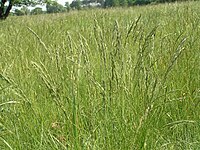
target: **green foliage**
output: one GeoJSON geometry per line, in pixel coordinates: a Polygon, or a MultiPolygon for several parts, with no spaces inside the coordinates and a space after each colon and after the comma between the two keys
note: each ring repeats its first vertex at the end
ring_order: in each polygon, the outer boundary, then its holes
{"type": "Polygon", "coordinates": [[[46,0],[11,0],[13,4],[13,5],[18,6],[25,6],[23,5],[28,6],[34,6],[38,4],[42,4],[46,2],[46,0]]]}
{"type": "Polygon", "coordinates": [[[178,3],[125,8],[101,9],[72,12],[66,14],[27,16],[18,17],[12,16],[5,21],[0,22],[0,146],[0,150],[80,150],[144,150],[196,150],[200,149],[200,100],[200,64],[199,60],[200,52],[200,21],[199,17],[200,11],[200,2],[178,3]]]}
{"type": "Polygon", "coordinates": [[[46,5],[47,14],[48,13],[56,13],[63,12],[67,9],[63,8],[65,7],[55,1],[50,1],[52,2],[48,2],[46,5]]]}
{"type": "Polygon", "coordinates": [[[128,6],[128,1],[126,0],[119,0],[119,5],[122,6],[128,6]]]}
{"type": "Polygon", "coordinates": [[[20,9],[15,9],[15,10],[14,14],[18,16],[27,15],[31,14],[30,13],[30,10],[26,7],[24,6],[20,9]]]}
{"type": "MultiPolygon", "coordinates": [[[[1,0],[0,3],[0,20],[6,19],[10,13],[11,9],[12,9],[13,5],[16,6],[20,7],[22,6],[26,7],[24,6],[35,6],[37,4],[43,4],[45,0],[1,0]],[[6,2],[8,2],[8,6],[6,6],[6,2]]],[[[25,13],[25,14],[27,13],[23,11],[25,10],[20,11],[18,9],[16,13],[20,14],[25,13]]]]}
{"type": "Polygon", "coordinates": [[[25,15],[29,15],[30,14],[30,10],[25,6],[24,5],[21,9],[21,11],[23,11],[25,15]]]}
{"type": "Polygon", "coordinates": [[[133,6],[135,1],[136,0],[128,0],[128,6],[133,6]]]}
{"type": "Polygon", "coordinates": [[[119,6],[119,0],[111,0],[111,1],[112,6],[116,7],[114,6],[119,6]]]}
{"type": "Polygon", "coordinates": [[[20,16],[25,15],[23,11],[19,9],[15,9],[15,10],[14,14],[18,16],[20,16]]]}
{"type": "Polygon", "coordinates": [[[109,7],[124,6],[132,6],[135,2],[135,0],[105,0],[104,7],[109,7]]]}
{"type": "Polygon", "coordinates": [[[79,10],[81,9],[81,1],[79,0],[73,0],[71,4],[70,5],[71,8],[79,10]]]}
{"type": "Polygon", "coordinates": [[[43,12],[42,8],[38,7],[37,7],[35,8],[31,11],[32,16],[33,15],[43,14],[43,12]]]}
{"type": "Polygon", "coordinates": [[[67,2],[65,3],[65,7],[67,11],[68,12],[69,12],[71,8],[69,2],[67,2]]]}
{"type": "Polygon", "coordinates": [[[158,3],[168,3],[178,1],[188,1],[186,0],[105,0],[104,7],[110,7],[121,6],[125,6],[129,5],[127,6],[140,5],[145,5],[153,3],[155,4],[158,3]]]}
{"type": "Polygon", "coordinates": [[[111,1],[109,0],[105,0],[104,6],[107,7],[111,7],[112,5],[111,1]]]}

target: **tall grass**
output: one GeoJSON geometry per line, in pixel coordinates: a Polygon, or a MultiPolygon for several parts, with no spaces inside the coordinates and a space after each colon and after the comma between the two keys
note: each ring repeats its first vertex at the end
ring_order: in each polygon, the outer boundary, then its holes
{"type": "Polygon", "coordinates": [[[50,149],[149,149],[199,149],[200,141],[200,102],[200,55],[199,50],[200,36],[200,7],[199,2],[187,2],[152,6],[136,7],[124,9],[120,8],[104,10],[95,10],[75,12],[63,14],[16,17],[9,17],[6,21],[0,22],[0,126],[0,149],[30,150],[35,149],[45,150],[50,149]]]}

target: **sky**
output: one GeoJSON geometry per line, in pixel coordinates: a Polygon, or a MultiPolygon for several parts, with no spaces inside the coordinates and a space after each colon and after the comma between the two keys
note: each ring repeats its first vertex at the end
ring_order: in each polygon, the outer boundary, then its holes
{"type": "Polygon", "coordinates": [[[70,3],[74,0],[57,0],[57,2],[63,5],[65,5],[65,2],[69,2],[70,3]]]}

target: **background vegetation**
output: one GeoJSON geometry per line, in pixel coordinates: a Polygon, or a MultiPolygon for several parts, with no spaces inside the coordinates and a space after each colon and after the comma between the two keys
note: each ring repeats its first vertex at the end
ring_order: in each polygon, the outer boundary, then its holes
{"type": "MultiPolygon", "coordinates": [[[[42,10],[42,5],[39,6],[34,8],[35,9],[30,10],[28,6],[32,4],[31,3],[27,5],[20,5],[23,7],[19,7],[14,9],[12,14],[19,16],[24,15],[32,15],[48,13],[59,13],[68,12],[74,10],[88,9],[101,8],[108,8],[113,7],[111,8],[118,7],[124,7],[124,8],[133,6],[150,5],[154,5],[162,3],[163,3],[183,2],[187,0],[75,0],[70,3],[68,2],[66,2],[64,6],[55,1],[51,0],[46,1],[42,0],[40,1],[43,2],[43,5],[46,5],[46,9],[47,10],[42,10]]],[[[45,6],[43,6],[43,9],[44,9],[45,6]]]]}
{"type": "Polygon", "coordinates": [[[5,21],[0,22],[0,149],[5,150],[15,149],[19,150],[76,149],[123,149],[156,149],[160,150],[171,149],[200,149],[200,60],[200,14],[200,2],[187,2],[150,6],[135,7],[126,9],[120,8],[102,10],[74,11],[69,13],[33,16],[10,17],[5,21]]]}

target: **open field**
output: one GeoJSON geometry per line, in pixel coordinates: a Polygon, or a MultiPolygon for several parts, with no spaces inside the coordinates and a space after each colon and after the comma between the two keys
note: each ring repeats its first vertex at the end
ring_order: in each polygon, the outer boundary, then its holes
{"type": "Polygon", "coordinates": [[[11,17],[4,21],[0,22],[0,150],[60,150],[68,149],[73,150],[77,149],[86,150],[137,150],[142,149],[151,150],[175,150],[200,149],[200,2],[184,3],[137,7],[124,9],[120,8],[104,10],[92,10],[51,15],[11,17]]]}

